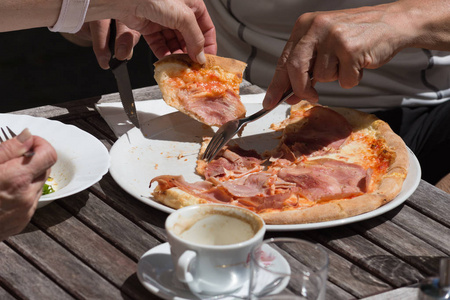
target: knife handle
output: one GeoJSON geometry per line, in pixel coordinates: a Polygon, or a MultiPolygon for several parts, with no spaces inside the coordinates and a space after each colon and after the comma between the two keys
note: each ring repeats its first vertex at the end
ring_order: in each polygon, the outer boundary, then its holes
{"type": "Polygon", "coordinates": [[[116,29],[116,21],[115,19],[111,19],[110,25],[109,27],[110,31],[109,36],[108,46],[111,53],[111,57],[109,63],[110,69],[114,69],[119,66],[122,62],[115,58],[115,41],[117,32],[116,29]]]}
{"type": "Polygon", "coordinates": [[[115,19],[111,19],[111,20],[109,28],[110,32],[109,33],[109,37],[108,46],[111,53],[111,59],[113,59],[115,54],[115,48],[116,30],[116,23],[115,19]]]}

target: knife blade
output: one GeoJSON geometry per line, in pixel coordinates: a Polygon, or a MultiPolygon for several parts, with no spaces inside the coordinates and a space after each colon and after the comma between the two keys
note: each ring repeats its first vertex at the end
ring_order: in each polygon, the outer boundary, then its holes
{"type": "Polygon", "coordinates": [[[114,19],[112,19],[110,25],[109,48],[111,52],[111,58],[109,64],[110,68],[116,79],[117,84],[120,97],[122,104],[128,118],[132,123],[135,127],[140,128],[140,126],[135,104],[135,102],[133,94],[127,66],[127,60],[121,61],[114,57],[114,53],[116,33],[116,23],[114,19]]]}

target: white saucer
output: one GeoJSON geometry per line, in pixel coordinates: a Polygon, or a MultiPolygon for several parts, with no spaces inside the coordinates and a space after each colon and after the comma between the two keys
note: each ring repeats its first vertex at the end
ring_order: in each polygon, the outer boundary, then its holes
{"type": "MultiPolygon", "coordinates": [[[[138,263],[137,271],[137,275],[142,285],[152,293],[164,299],[181,300],[187,300],[200,299],[189,290],[184,284],[177,280],[174,274],[174,268],[170,253],[170,245],[166,242],[151,249],[142,255],[138,263]]],[[[247,281],[240,290],[236,291],[233,295],[245,297],[248,293],[249,282],[247,281]]],[[[286,268],[286,272],[290,272],[290,268],[288,263],[281,255],[277,255],[278,259],[283,260],[280,264],[286,268]]],[[[288,282],[285,282],[276,288],[275,293],[284,289],[288,282]]],[[[235,299],[230,294],[230,297],[225,297],[220,299],[235,299]]]]}

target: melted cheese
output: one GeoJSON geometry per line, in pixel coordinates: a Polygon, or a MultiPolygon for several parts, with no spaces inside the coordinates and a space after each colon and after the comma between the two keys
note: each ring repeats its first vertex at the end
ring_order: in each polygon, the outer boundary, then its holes
{"type": "Polygon", "coordinates": [[[177,72],[176,74],[172,74],[166,79],[167,83],[176,88],[198,93],[199,91],[203,96],[212,97],[217,97],[223,95],[228,90],[232,90],[235,94],[239,94],[239,84],[243,80],[234,74],[226,72],[221,68],[217,66],[210,69],[201,68],[199,69],[187,68],[177,72]]]}
{"type": "MultiPolygon", "coordinates": [[[[321,155],[316,158],[331,158],[361,165],[364,169],[372,171],[371,180],[369,187],[369,192],[375,188],[389,166],[391,160],[395,155],[394,151],[387,149],[384,140],[378,138],[375,131],[368,128],[369,129],[364,129],[357,132],[353,132],[347,141],[337,152],[321,155]]],[[[310,160],[316,159],[315,157],[311,157],[310,160]]]]}

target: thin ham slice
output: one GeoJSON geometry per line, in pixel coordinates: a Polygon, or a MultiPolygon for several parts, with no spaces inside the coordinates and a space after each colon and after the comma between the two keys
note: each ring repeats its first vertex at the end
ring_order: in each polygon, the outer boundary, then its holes
{"type": "Polygon", "coordinates": [[[246,110],[240,99],[239,95],[229,88],[222,94],[217,95],[211,94],[206,94],[200,91],[197,94],[196,91],[180,92],[178,96],[184,109],[195,115],[206,124],[213,126],[220,126],[231,120],[245,116],[246,110]]]}
{"type": "Polygon", "coordinates": [[[270,159],[271,165],[267,168],[263,167],[265,160],[254,150],[246,151],[237,146],[228,146],[219,153],[219,157],[206,165],[204,173],[206,181],[189,184],[180,176],[159,176],[152,180],[158,182],[161,190],[177,187],[200,198],[215,202],[240,204],[257,212],[266,209],[283,209],[287,207],[299,205],[311,205],[316,202],[355,197],[366,192],[370,181],[371,171],[365,169],[359,165],[329,158],[322,158],[312,159],[317,154],[332,151],[339,148],[351,134],[352,128],[345,118],[331,109],[320,106],[316,106],[304,112],[303,116],[293,123],[287,125],[281,143],[270,159]]]}
{"type": "Polygon", "coordinates": [[[282,168],[277,175],[284,180],[290,182],[295,182],[299,188],[299,192],[306,198],[313,201],[319,201],[346,198],[357,196],[363,194],[367,189],[368,176],[370,176],[370,172],[358,165],[336,160],[324,158],[325,159],[319,159],[292,167],[282,168]]]}
{"type": "Polygon", "coordinates": [[[285,129],[285,135],[283,142],[295,153],[297,158],[300,155],[310,155],[314,153],[323,150],[328,151],[331,149],[338,149],[352,133],[352,127],[343,116],[329,108],[321,106],[315,106],[304,112],[304,119],[300,121],[302,122],[289,124],[285,129]]]}
{"type": "Polygon", "coordinates": [[[207,200],[213,202],[224,203],[230,202],[233,200],[230,194],[229,194],[224,190],[219,188],[208,181],[201,181],[193,183],[189,183],[185,181],[183,176],[179,176],[161,175],[163,176],[158,176],[152,179],[150,186],[156,181],[158,185],[160,191],[163,192],[175,187],[185,192],[207,200]]]}
{"type": "Polygon", "coordinates": [[[206,179],[214,178],[221,181],[242,177],[250,173],[261,171],[263,167],[262,165],[263,161],[259,155],[253,150],[247,151],[235,146],[231,146],[221,153],[220,157],[210,162],[205,169],[204,175],[206,179]]]}
{"type": "Polygon", "coordinates": [[[193,183],[189,183],[185,181],[183,176],[162,175],[156,177],[152,179],[149,186],[151,186],[155,182],[157,182],[161,191],[165,191],[173,187],[177,187],[183,190],[195,192],[201,192],[207,190],[211,188],[213,184],[207,181],[200,181],[193,183]]]}

